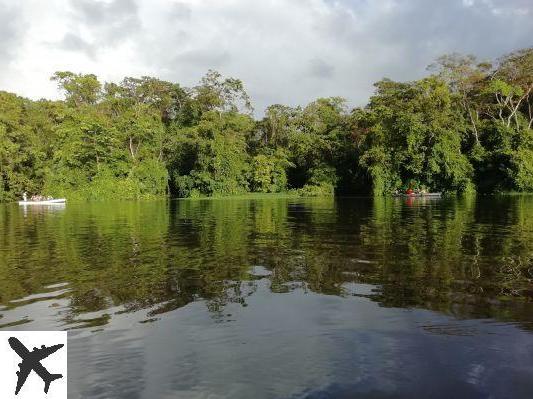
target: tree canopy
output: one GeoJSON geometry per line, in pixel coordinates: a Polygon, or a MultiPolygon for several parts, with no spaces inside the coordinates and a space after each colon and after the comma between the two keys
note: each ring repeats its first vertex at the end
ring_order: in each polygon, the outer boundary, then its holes
{"type": "Polygon", "coordinates": [[[0,90],[0,201],[10,201],[20,197],[24,191],[74,199],[141,198],[164,196],[194,197],[258,192],[267,193],[291,191],[302,195],[363,194],[385,195],[409,185],[424,186],[431,190],[457,192],[533,191],[533,48],[516,51],[491,62],[481,61],[470,55],[451,54],[440,57],[428,68],[430,75],[414,82],[395,82],[387,78],[375,83],[375,92],[366,106],[350,110],[342,97],[320,98],[304,106],[294,107],[278,104],[269,106],[260,120],[254,119],[252,103],[242,81],[210,70],[196,86],[189,88],[152,77],[126,77],[120,82],[100,82],[96,75],[59,71],[51,77],[65,97],[60,101],[40,100],[34,101],[0,90]]]}

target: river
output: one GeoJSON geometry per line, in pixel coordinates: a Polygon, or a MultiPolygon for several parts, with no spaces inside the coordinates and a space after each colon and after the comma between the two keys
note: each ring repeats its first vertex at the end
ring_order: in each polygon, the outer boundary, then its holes
{"type": "Polygon", "coordinates": [[[0,330],[68,330],[68,389],[70,398],[368,398],[410,397],[532,398],[533,387],[533,195],[451,199],[289,198],[186,200],[142,202],[107,202],[48,207],[24,207],[13,204],[0,205],[0,330]]]}

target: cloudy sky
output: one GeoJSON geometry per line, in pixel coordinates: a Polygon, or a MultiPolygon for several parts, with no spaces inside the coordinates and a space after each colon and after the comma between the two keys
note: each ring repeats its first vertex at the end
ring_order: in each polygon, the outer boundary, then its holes
{"type": "Polygon", "coordinates": [[[414,79],[424,75],[426,66],[438,55],[451,52],[473,53],[483,59],[496,57],[516,49],[533,45],[533,0],[200,0],[0,0],[0,88],[33,98],[58,98],[59,94],[49,78],[54,71],[61,70],[96,74],[103,81],[117,81],[126,76],[150,75],[192,87],[209,68],[243,80],[259,115],[271,103],[304,104],[318,97],[338,95],[347,98],[352,105],[364,104],[372,92],[372,83],[384,77],[400,80],[414,79]]]}

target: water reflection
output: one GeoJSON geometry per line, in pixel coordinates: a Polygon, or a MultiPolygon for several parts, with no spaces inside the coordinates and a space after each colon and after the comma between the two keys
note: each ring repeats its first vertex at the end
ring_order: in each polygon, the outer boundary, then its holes
{"type": "Polygon", "coordinates": [[[55,315],[56,327],[74,328],[102,326],[112,321],[113,313],[146,310],[149,321],[200,298],[213,313],[221,312],[229,302],[246,306],[248,297],[254,294],[257,279],[267,278],[273,293],[285,293],[295,289],[339,296],[355,295],[346,287],[354,283],[373,284],[377,287],[365,296],[385,306],[427,308],[463,317],[489,317],[523,322],[527,329],[530,321],[533,269],[533,197],[507,197],[499,199],[474,199],[402,202],[382,199],[272,200],[220,200],[71,205],[59,212],[55,209],[2,207],[0,211],[2,225],[0,271],[0,300],[4,308],[2,323],[35,316],[14,310],[42,300],[52,302],[48,315],[55,315]]]}
{"type": "Polygon", "coordinates": [[[297,397],[406,396],[457,394],[476,397],[507,392],[490,379],[505,378],[519,398],[523,389],[532,388],[533,342],[529,333],[533,325],[533,197],[517,197],[426,200],[370,199],[300,199],[214,200],[69,204],[61,209],[0,207],[0,329],[71,329],[69,360],[73,368],[70,391],[81,397],[208,397],[297,397]],[[111,371],[128,363],[128,373],[120,377],[111,371]],[[513,358],[514,369],[501,368],[513,358]]]}

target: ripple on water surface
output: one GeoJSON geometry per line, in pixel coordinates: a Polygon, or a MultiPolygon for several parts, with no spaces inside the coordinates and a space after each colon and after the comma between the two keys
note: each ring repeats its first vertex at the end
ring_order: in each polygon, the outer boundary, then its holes
{"type": "Polygon", "coordinates": [[[529,397],[533,390],[533,285],[533,197],[425,200],[355,199],[305,199],[287,198],[68,204],[62,209],[0,206],[0,329],[25,330],[69,329],[69,393],[74,397],[292,398],[367,397],[529,397]]]}

